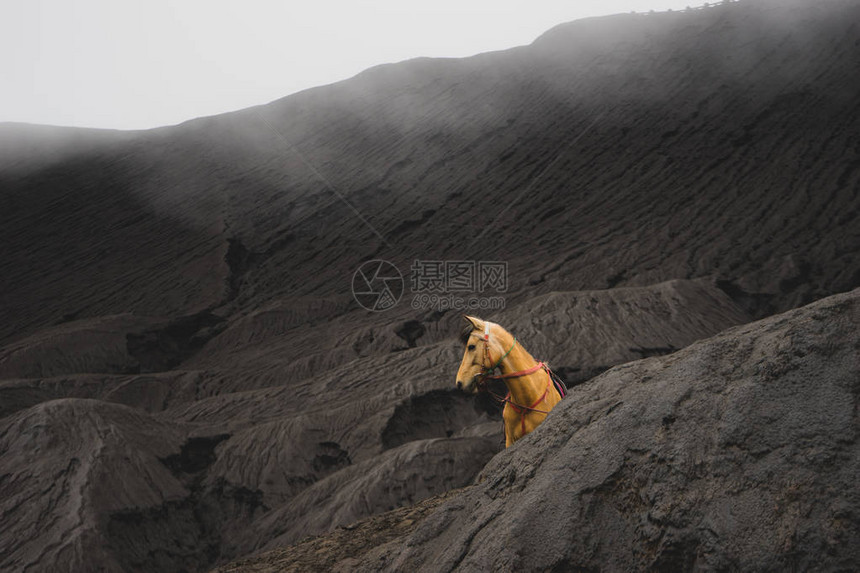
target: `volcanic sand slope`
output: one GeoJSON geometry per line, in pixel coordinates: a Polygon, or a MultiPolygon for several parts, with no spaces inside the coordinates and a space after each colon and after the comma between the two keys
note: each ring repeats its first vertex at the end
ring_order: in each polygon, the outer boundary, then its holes
{"type": "Polygon", "coordinates": [[[354,78],[251,109],[144,132],[118,133],[0,125],[0,406],[2,526],[0,568],[196,571],[272,543],[284,543],[470,482],[501,445],[501,427],[493,404],[454,393],[450,383],[461,351],[450,338],[459,328],[459,313],[410,308],[408,297],[389,312],[367,314],[353,302],[348,283],[361,261],[386,258],[407,274],[413,260],[492,260],[508,262],[507,308],[493,317],[576,383],[621,362],[671,352],[736,324],[860,284],[860,110],[860,2],[837,0],[825,3],[768,1],[733,3],[685,13],[616,16],[561,25],[525,47],[458,60],[421,59],[374,68],[354,78]],[[48,440],[33,457],[33,431],[48,440]],[[362,212],[370,229],[338,195],[362,212]]]}
{"type": "MultiPolygon", "coordinates": [[[[55,378],[7,380],[0,385],[5,418],[1,419],[4,480],[0,481],[7,532],[0,547],[1,565],[56,570],[115,563],[115,570],[131,571],[197,569],[259,549],[281,545],[470,483],[481,469],[504,445],[499,409],[486,397],[473,398],[454,391],[453,376],[462,350],[451,338],[397,352],[380,352],[307,372],[305,379],[284,377],[275,385],[268,380],[272,372],[288,371],[290,340],[282,336],[279,319],[253,322],[255,346],[240,347],[221,369],[138,375],[77,373],[79,362],[51,361],[57,369],[66,364],[70,373],[55,378]],[[85,500],[77,503],[88,522],[45,527],[68,513],[71,493],[44,488],[42,481],[56,476],[45,468],[64,468],[86,461],[99,469],[99,481],[83,479],[74,491],[85,500]],[[30,431],[44,426],[46,432],[60,432],[62,441],[33,452],[30,431]],[[216,381],[244,377],[257,389],[219,394],[212,389],[216,381]],[[138,481],[125,479],[139,465],[161,477],[136,495],[138,481]],[[102,435],[164,435],[138,450],[138,438],[107,440],[102,435]],[[48,505],[38,513],[20,513],[23,498],[48,505]],[[252,351],[272,344],[279,339],[286,357],[252,351]],[[105,506],[102,492],[123,491],[122,502],[105,506]],[[24,533],[40,525],[45,536],[33,538],[24,533]]],[[[523,319],[523,345],[533,336],[537,347],[547,344],[537,332],[558,333],[546,348],[556,356],[574,356],[587,372],[638,356],[641,347],[621,348],[606,343],[615,328],[618,343],[653,348],[685,345],[746,320],[746,316],[720,289],[701,281],[675,281],[651,287],[551,294],[509,311],[513,332],[523,319]],[[594,338],[575,337],[555,324],[561,311],[575,328],[596,325],[594,338]]],[[[45,352],[46,339],[58,344],[47,356],[64,356],[69,347],[65,332],[94,327],[90,320],[55,329],[57,336],[35,338],[36,351],[45,352]]],[[[123,316],[100,321],[109,336],[142,323],[123,316]]],[[[28,353],[24,343],[11,356],[28,353]]],[[[237,322],[245,333],[249,323],[237,322]]],[[[227,328],[219,336],[233,337],[227,328]]]]}
{"type": "MultiPolygon", "coordinates": [[[[270,300],[319,297],[350,304],[344,285],[362,259],[381,256],[408,270],[413,259],[508,261],[514,298],[546,292],[650,284],[677,278],[716,277],[757,316],[852,287],[860,280],[856,228],[860,158],[858,143],[858,2],[748,2],[685,13],[616,16],[575,22],[553,29],[530,46],[458,60],[417,60],[374,68],[350,80],[297,94],[264,106],[144,132],[84,156],[72,156],[25,177],[12,170],[0,173],[0,233],[4,303],[0,340],[15,339],[62,319],[125,313],[175,317],[217,308],[225,316],[235,307],[254,311],[270,300]],[[329,187],[345,197],[387,241],[386,245],[329,187]]],[[[308,321],[329,316],[309,311],[308,321]]]]}
{"type": "Polygon", "coordinates": [[[530,353],[542,357],[556,357],[550,366],[570,384],[585,380],[613,365],[645,357],[670,353],[709,333],[715,333],[729,326],[751,320],[726,294],[703,281],[670,281],[648,287],[629,287],[587,292],[554,292],[539,296],[501,313],[496,320],[513,331],[523,340],[528,340],[530,353]]]}
{"type": "MultiPolygon", "coordinates": [[[[158,459],[169,455],[181,442],[181,433],[174,425],[155,420],[133,409],[93,400],[67,399],[47,402],[0,420],[0,449],[3,453],[2,491],[3,519],[0,525],[2,570],[34,570],[77,571],[86,570],[120,571],[130,555],[105,539],[109,519],[137,506],[155,506],[184,498],[187,492],[183,486],[158,459]]],[[[171,540],[166,536],[159,539],[156,552],[170,552],[170,546],[185,545],[193,563],[200,544],[190,528],[182,538],[171,540]]],[[[183,563],[182,555],[170,555],[173,570],[183,563]]],[[[155,555],[152,560],[157,563],[161,555],[155,555]]]]}
{"type": "Polygon", "coordinates": [[[493,459],[483,470],[477,484],[441,499],[350,526],[333,534],[221,568],[226,573],[327,570],[342,571],[417,571],[766,570],[851,570],[860,559],[860,495],[855,478],[860,470],[858,407],[860,403],[860,293],[859,289],[759,322],[737,327],[668,356],[651,358],[618,366],[573,390],[537,430],[493,459]]]}

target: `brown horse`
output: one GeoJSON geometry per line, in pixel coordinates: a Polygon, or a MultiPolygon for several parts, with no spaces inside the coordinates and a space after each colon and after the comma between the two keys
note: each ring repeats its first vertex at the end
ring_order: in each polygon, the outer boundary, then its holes
{"type": "Polygon", "coordinates": [[[503,415],[507,447],[535,429],[546,417],[549,412],[564,396],[564,386],[552,374],[545,364],[534,359],[511,334],[497,324],[469,316],[463,316],[468,323],[459,336],[466,349],[457,375],[457,387],[467,393],[474,394],[482,390],[488,391],[486,385],[488,379],[503,379],[509,392],[506,397],[494,396],[505,404],[503,415]],[[493,375],[497,368],[502,372],[498,375],[493,375]]]}

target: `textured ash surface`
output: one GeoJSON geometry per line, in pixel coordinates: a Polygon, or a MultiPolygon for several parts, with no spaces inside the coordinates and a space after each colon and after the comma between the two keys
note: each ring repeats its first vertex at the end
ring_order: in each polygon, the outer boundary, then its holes
{"type": "MultiPolygon", "coordinates": [[[[3,459],[3,566],[70,570],[97,563],[111,570],[200,569],[214,562],[282,545],[471,483],[483,466],[504,446],[499,409],[485,397],[474,398],[454,391],[453,377],[462,349],[451,339],[394,352],[375,352],[351,360],[319,352],[318,359],[299,364],[288,355],[262,352],[269,345],[282,344],[278,313],[259,313],[229,327],[209,344],[224,346],[251,331],[256,340],[244,346],[232,342],[230,362],[217,365],[205,349],[198,358],[207,369],[142,374],[78,373],[82,364],[106,364],[109,357],[135,358],[117,351],[113,343],[122,333],[165,328],[162,324],[116,316],[98,322],[99,337],[83,348],[70,333],[97,328],[89,319],[50,330],[45,335],[11,346],[8,363],[67,369],[70,373],[48,378],[22,378],[0,382],[5,418],[0,419],[3,459]],[[245,391],[207,391],[227,382],[244,385],[245,391]],[[105,492],[118,492],[113,504],[104,504],[105,492]],[[265,384],[273,374],[284,378],[279,385],[265,384]]],[[[507,311],[512,329],[546,355],[575,357],[575,363],[591,372],[638,357],[642,348],[680,347],[746,320],[746,316],[720,289],[701,281],[675,281],[654,286],[547,295],[527,307],[528,321],[514,308],[507,311]],[[578,337],[578,327],[594,325],[590,339],[578,337]],[[568,326],[557,323],[562,305],[568,326]]]]}
{"type": "Polygon", "coordinates": [[[684,570],[849,571],[860,562],[860,492],[856,480],[860,467],[858,408],[860,401],[860,289],[773,318],[737,327],[671,355],[621,365],[574,389],[537,430],[492,460],[483,471],[478,484],[421,509],[417,526],[412,515],[395,513],[355,525],[349,548],[333,547],[341,532],[224,569],[237,573],[246,571],[315,570],[320,566],[343,571],[511,571],[684,570]]]}

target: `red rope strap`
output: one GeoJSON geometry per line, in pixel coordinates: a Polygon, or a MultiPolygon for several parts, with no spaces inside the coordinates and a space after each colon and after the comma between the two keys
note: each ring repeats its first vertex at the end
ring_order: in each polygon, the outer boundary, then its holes
{"type": "Polygon", "coordinates": [[[539,362],[533,367],[525,370],[499,375],[486,376],[486,378],[493,379],[500,379],[513,378],[532,374],[546,365],[542,362],[539,362]]]}
{"type": "Polygon", "coordinates": [[[523,435],[525,435],[525,416],[527,411],[530,411],[548,414],[548,411],[537,410],[535,407],[547,398],[550,386],[550,378],[548,374],[547,386],[541,397],[530,406],[519,405],[513,402],[510,398],[510,391],[504,400],[516,411],[521,415],[521,427],[523,435]]]}
{"type": "MultiPolygon", "coordinates": [[[[517,404],[511,398],[510,390],[505,397],[499,396],[487,388],[483,389],[501,403],[508,403],[521,417],[521,428],[524,436],[525,434],[525,414],[530,411],[549,415],[548,411],[536,409],[536,406],[545,400],[548,394],[551,383],[551,377],[547,371],[548,380],[546,389],[540,398],[532,404],[528,406],[517,404]]],[[[533,373],[545,365],[541,361],[535,367],[522,371],[500,376],[493,376],[494,379],[509,378],[533,373]]]]}
{"type": "MultiPolygon", "coordinates": [[[[528,411],[549,414],[548,411],[536,409],[536,406],[546,399],[552,382],[552,377],[549,370],[543,362],[539,362],[532,368],[507,374],[491,375],[494,370],[513,349],[517,342],[514,337],[514,344],[508,352],[500,358],[496,365],[485,371],[486,367],[482,365],[482,376],[478,383],[480,388],[486,391],[497,400],[502,403],[508,403],[521,417],[521,427],[523,435],[525,435],[525,416],[528,411]],[[530,406],[520,405],[512,401],[510,390],[504,398],[490,391],[486,386],[486,380],[491,379],[498,380],[526,376],[534,373],[543,368],[547,374],[547,386],[541,397],[530,406]]],[[[491,363],[489,351],[489,323],[486,323],[483,337],[484,345],[485,362],[491,363]]]]}

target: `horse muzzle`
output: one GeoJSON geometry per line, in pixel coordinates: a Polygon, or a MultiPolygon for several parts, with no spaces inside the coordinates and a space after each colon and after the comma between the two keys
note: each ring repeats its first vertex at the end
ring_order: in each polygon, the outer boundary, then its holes
{"type": "Polygon", "coordinates": [[[478,391],[478,387],[477,378],[476,376],[465,382],[458,380],[456,381],[457,388],[465,393],[472,394],[476,394],[478,391]]]}

